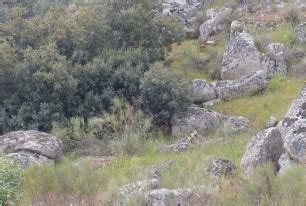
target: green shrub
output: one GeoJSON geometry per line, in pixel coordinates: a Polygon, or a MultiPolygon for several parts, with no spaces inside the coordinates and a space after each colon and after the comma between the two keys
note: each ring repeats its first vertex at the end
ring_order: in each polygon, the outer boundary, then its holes
{"type": "Polygon", "coordinates": [[[13,161],[1,156],[0,157],[0,205],[5,205],[7,201],[16,201],[20,198],[23,184],[23,171],[21,167],[13,162],[13,161]]]}
{"type": "Polygon", "coordinates": [[[141,82],[141,92],[142,104],[146,111],[152,113],[154,121],[157,125],[169,126],[172,117],[174,113],[183,111],[185,109],[190,105],[190,86],[188,82],[182,77],[171,73],[168,68],[166,68],[160,63],[155,63],[150,69],[144,76],[141,82]]]}
{"type": "Polygon", "coordinates": [[[113,106],[110,113],[104,113],[102,117],[103,121],[101,134],[103,134],[103,138],[110,140],[110,145],[113,153],[121,155],[134,155],[140,153],[142,150],[146,140],[150,134],[151,124],[151,120],[145,116],[145,114],[140,110],[130,105],[126,102],[120,99],[116,98],[113,102],[113,106]]]}
{"type": "Polygon", "coordinates": [[[65,152],[70,152],[75,150],[84,148],[88,146],[91,154],[99,153],[99,151],[94,151],[94,145],[103,144],[104,153],[110,150],[114,154],[133,155],[141,152],[143,144],[150,133],[151,125],[151,120],[140,110],[128,104],[128,102],[118,98],[115,98],[112,103],[113,105],[110,112],[104,112],[101,117],[90,118],[85,125],[84,119],[79,117],[70,119],[69,124],[63,125],[54,122],[53,127],[52,134],[60,138],[63,142],[65,152]]]}

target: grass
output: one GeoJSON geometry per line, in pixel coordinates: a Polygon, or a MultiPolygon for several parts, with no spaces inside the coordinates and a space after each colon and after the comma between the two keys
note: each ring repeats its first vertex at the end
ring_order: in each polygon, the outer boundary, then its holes
{"type": "Polygon", "coordinates": [[[200,69],[198,66],[198,62],[203,59],[205,58],[205,54],[201,51],[198,45],[198,41],[196,40],[188,40],[186,41],[185,41],[180,44],[174,44],[172,45],[172,49],[167,58],[167,59],[171,64],[171,68],[173,72],[177,74],[184,75],[188,80],[199,79],[208,78],[205,71],[200,69]]]}
{"type": "Polygon", "coordinates": [[[173,44],[171,53],[169,53],[167,58],[167,62],[170,62],[170,66],[173,72],[177,74],[181,74],[190,80],[197,79],[201,79],[212,80],[215,76],[215,72],[219,69],[222,62],[222,57],[224,52],[225,42],[224,40],[220,42],[215,46],[207,46],[204,48],[200,48],[198,40],[188,40],[178,44],[173,44]],[[207,60],[207,64],[202,66],[201,62],[203,60],[207,60]]]}
{"type": "Polygon", "coordinates": [[[228,102],[221,103],[215,106],[213,109],[219,112],[224,113],[229,115],[242,116],[249,118],[251,122],[251,127],[254,128],[260,129],[264,128],[266,122],[270,116],[275,116],[280,120],[285,114],[292,102],[299,94],[302,88],[305,83],[305,80],[296,78],[276,77],[269,82],[267,89],[263,92],[257,95],[253,96],[248,96],[244,97],[228,102]]]}

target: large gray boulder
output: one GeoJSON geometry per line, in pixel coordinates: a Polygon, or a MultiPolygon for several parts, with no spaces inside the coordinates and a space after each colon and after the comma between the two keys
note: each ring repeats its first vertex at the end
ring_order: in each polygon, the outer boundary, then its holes
{"type": "Polygon", "coordinates": [[[267,56],[258,51],[255,45],[253,37],[247,33],[233,28],[238,22],[232,22],[232,33],[228,45],[225,50],[221,67],[220,74],[220,78],[223,80],[232,80],[241,78],[247,76],[251,75],[256,72],[262,70],[267,70],[269,62],[267,56]]]}
{"type": "Polygon", "coordinates": [[[228,100],[240,97],[247,95],[252,95],[257,93],[261,90],[265,88],[267,85],[267,81],[266,79],[267,75],[266,71],[258,71],[253,74],[249,76],[243,77],[239,79],[233,80],[228,80],[217,82],[215,85],[215,89],[217,94],[217,98],[220,99],[224,100],[228,100]]]}
{"type": "Polygon", "coordinates": [[[212,162],[212,163],[208,169],[208,172],[212,174],[214,178],[219,179],[224,176],[228,176],[233,175],[236,173],[236,169],[237,169],[235,165],[229,160],[222,158],[214,158],[212,162]]]}
{"type": "Polygon", "coordinates": [[[284,147],[286,151],[292,159],[299,163],[306,165],[306,118],[304,118],[304,119],[296,121],[289,132],[284,138],[284,147]]]}
{"type": "Polygon", "coordinates": [[[283,137],[287,136],[288,133],[292,131],[291,130],[295,128],[295,124],[296,124],[298,120],[304,120],[306,117],[306,87],[304,87],[299,96],[293,103],[287,112],[283,120],[279,123],[278,127],[283,137]]]}
{"type": "Polygon", "coordinates": [[[19,131],[13,132],[0,136],[0,153],[3,153],[15,160],[19,161],[25,168],[34,163],[39,164],[45,162],[53,162],[62,158],[63,157],[62,146],[62,142],[55,137],[46,133],[40,132],[33,130],[27,131],[19,131]]]}
{"type": "Polygon", "coordinates": [[[191,23],[195,16],[197,11],[202,7],[202,1],[200,0],[158,0],[158,2],[162,3],[163,7],[162,15],[171,16],[176,16],[179,18],[180,22],[184,24],[188,24],[191,23]]]}
{"type": "Polygon", "coordinates": [[[229,127],[232,131],[237,132],[246,130],[249,124],[249,120],[245,118],[241,117],[234,117],[228,116],[212,111],[202,108],[194,106],[188,108],[186,112],[180,115],[175,116],[172,120],[172,136],[186,136],[190,134],[196,130],[199,135],[204,135],[212,130],[217,128],[223,126],[229,127]]]}
{"type": "Polygon", "coordinates": [[[277,75],[286,75],[287,73],[286,53],[286,50],[284,45],[279,43],[272,43],[268,45],[266,49],[266,52],[270,59],[268,68],[267,69],[267,77],[269,78],[273,77],[277,75]]]}
{"type": "Polygon", "coordinates": [[[278,163],[279,165],[279,171],[277,172],[281,173],[285,173],[295,164],[294,162],[287,153],[283,153],[279,159],[278,163]]]}
{"type": "Polygon", "coordinates": [[[252,176],[257,167],[261,165],[269,162],[274,165],[276,170],[278,169],[278,161],[280,157],[284,152],[283,145],[282,137],[280,132],[278,128],[270,128],[258,133],[252,138],[247,147],[247,149],[242,159],[241,164],[241,171],[243,175],[248,176],[252,176]]]}
{"type": "Polygon", "coordinates": [[[166,188],[151,191],[146,195],[145,200],[143,205],[148,206],[164,206],[195,205],[207,205],[211,194],[207,193],[202,187],[194,187],[196,188],[192,188],[168,189],[164,189],[166,188]]]}
{"type": "MultiPolygon", "coordinates": [[[[298,40],[302,43],[306,43],[306,22],[305,22],[301,24],[296,27],[295,30],[296,36],[298,40]]],[[[306,6],[306,3],[305,4],[306,6]]]]}
{"type": "Polygon", "coordinates": [[[224,20],[224,18],[230,14],[232,10],[229,8],[223,7],[219,7],[221,8],[216,8],[208,9],[206,12],[206,16],[207,20],[200,26],[199,30],[200,34],[199,37],[201,42],[203,42],[207,41],[210,36],[215,35],[222,32],[226,29],[226,23],[224,20]]]}
{"type": "Polygon", "coordinates": [[[214,87],[206,81],[204,80],[193,80],[192,83],[192,91],[193,89],[192,95],[192,99],[194,103],[201,103],[216,99],[216,93],[214,87]]]}

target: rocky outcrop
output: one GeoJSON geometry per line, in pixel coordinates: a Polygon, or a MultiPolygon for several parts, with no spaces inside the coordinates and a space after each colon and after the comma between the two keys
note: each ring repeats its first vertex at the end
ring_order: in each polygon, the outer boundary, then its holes
{"type": "MultiPolygon", "coordinates": [[[[284,138],[284,147],[286,151],[292,159],[299,163],[306,165],[306,118],[304,117],[303,119],[299,120],[296,121],[292,126],[290,130],[286,135],[284,138]]],[[[306,110],[306,108],[305,107],[304,114],[306,110]]]]}
{"type": "Polygon", "coordinates": [[[294,164],[294,162],[287,153],[283,153],[280,158],[278,162],[279,167],[279,171],[277,172],[282,173],[286,173],[294,164]]]}
{"type": "Polygon", "coordinates": [[[269,63],[267,70],[267,77],[269,78],[273,77],[277,75],[283,75],[287,74],[287,73],[286,52],[285,47],[283,44],[277,43],[272,43],[267,46],[266,51],[267,55],[268,55],[270,60],[269,63]]]}
{"type": "Polygon", "coordinates": [[[206,81],[204,80],[193,80],[192,83],[192,88],[193,92],[192,99],[194,103],[201,103],[216,99],[216,93],[214,87],[206,81]]]}
{"type": "MultiPolygon", "coordinates": [[[[295,30],[296,36],[298,40],[302,43],[306,43],[306,22],[305,22],[301,24],[296,27],[295,30]]],[[[306,3],[305,4],[306,6],[306,3]]]]}
{"type": "Polygon", "coordinates": [[[226,100],[228,100],[240,97],[247,95],[252,95],[257,93],[261,90],[265,88],[267,86],[266,73],[265,71],[258,71],[251,75],[239,79],[233,80],[221,81],[216,83],[215,86],[216,91],[218,100],[219,99],[226,100]]]}
{"type": "Polygon", "coordinates": [[[199,29],[200,35],[199,37],[201,42],[203,43],[208,40],[209,37],[213,35],[215,35],[222,32],[226,29],[226,23],[224,20],[225,17],[231,14],[231,9],[229,8],[223,7],[221,8],[216,8],[208,9],[206,12],[206,16],[207,20],[201,25],[199,29]]]}
{"type": "Polygon", "coordinates": [[[266,128],[276,127],[278,123],[278,121],[276,117],[273,116],[269,117],[269,118],[266,124],[266,128]]]}
{"type": "MultiPolygon", "coordinates": [[[[251,75],[256,72],[262,70],[267,70],[268,65],[269,61],[268,62],[267,56],[259,52],[255,45],[254,40],[249,34],[243,31],[242,32],[235,30],[232,27],[232,32],[231,37],[227,46],[224,54],[220,72],[220,78],[223,80],[232,80],[241,78],[247,76],[251,75]]],[[[237,22],[233,22],[232,26],[237,24],[237,22]]]]}
{"type": "Polygon", "coordinates": [[[211,165],[208,169],[208,172],[212,174],[214,177],[218,179],[222,177],[223,176],[227,176],[235,174],[236,170],[236,166],[229,160],[222,158],[214,158],[211,165]]]}
{"type": "Polygon", "coordinates": [[[280,132],[278,128],[270,128],[258,133],[252,138],[247,147],[247,149],[242,159],[241,164],[241,171],[243,175],[250,176],[253,174],[257,167],[265,163],[269,163],[270,162],[274,165],[276,170],[278,169],[278,161],[280,157],[284,152],[283,145],[282,137],[280,132]]]}
{"type": "MultiPolygon", "coordinates": [[[[252,139],[248,145],[247,150],[241,162],[241,166],[242,172],[246,175],[251,175],[256,167],[267,162],[272,162],[278,170],[282,173],[286,172],[290,167],[296,163],[306,165],[306,86],[304,88],[299,96],[293,103],[282,121],[275,127],[270,128],[259,133],[252,139]]],[[[276,123],[274,118],[272,119],[273,125],[276,123]]]]}
{"type": "Polygon", "coordinates": [[[184,136],[190,134],[195,130],[197,131],[199,135],[203,135],[208,133],[210,131],[219,127],[223,125],[228,127],[232,130],[236,132],[245,130],[248,126],[249,120],[245,118],[241,117],[232,117],[228,116],[212,111],[194,106],[188,108],[188,110],[183,114],[174,117],[172,121],[172,136],[184,136]]]}
{"type": "Polygon", "coordinates": [[[211,194],[207,193],[202,187],[197,187],[193,188],[187,188],[173,189],[173,190],[162,188],[164,189],[155,190],[151,191],[146,195],[145,200],[143,205],[148,206],[163,206],[194,205],[207,205],[211,194]]]}
{"type": "Polygon", "coordinates": [[[23,166],[25,168],[34,163],[39,164],[46,162],[50,163],[60,159],[63,157],[62,148],[62,142],[55,137],[50,135],[46,133],[40,132],[33,130],[28,131],[21,131],[13,132],[0,136],[0,153],[4,153],[9,157],[15,160],[20,162],[23,166]]]}
{"type": "Polygon", "coordinates": [[[306,87],[304,87],[304,88],[299,96],[293,103],[287,112],[283,120],[279,123],[278,127],[283,137],[286,137],[291,131],[295,129],[295,125],[300,119],[300,121],[305,120],[306,116],[306,87]]]}
{"type": "Polygon", "coordinates": [[[161,3],[162,1],[163,7],[162,15],[166,15],[169,16],[173,15],[178,16],[182,24],[188,24],[192,22],[193,18],[198,10],[202,7],[202,1],[200,0],[160,0],[161,3]]]}

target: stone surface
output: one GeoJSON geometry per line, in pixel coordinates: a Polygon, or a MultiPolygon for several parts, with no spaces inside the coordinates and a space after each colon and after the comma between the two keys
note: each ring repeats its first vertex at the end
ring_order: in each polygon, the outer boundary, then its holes
{"type": "Polygon", "coordinates": [[[304,88],[301,92],[298,98],[294,101],[289,109],[286,114],[283,120],[278,124],[278,128],[279,128],[282,135],[284,138],[293,128],[294,130],[295,124],[298,120],[302,120],[306,118],[306,87],[304,87],[304,88]]]}
{"type": "Polygon", "coordinates": [[[267,86],[266,73],[265,71],[259,71],[249,76],[234,80],[229,80],[217,82],[215,85],[215,89],[217,94],[217,98],[220,99],[224,100],[228,100],[240,97],[242,96],[255,94],[266,87],[267,86]]]}
{"type": "Polygon", "coordinates": [[[248,176],[252,176],[252,175],[257,167],[265,163],[271,162],[275,167],[276,171],[278,168],[278,161],[280,157],[284,151],[282,138],[278,128],[269,128],[255,135],[248,144],[247,149],[242,159],[241,164],[241,171],[243,175],[248,176]]]}
{"type": "MultiPolygon", "coordinates": [[[[302,43],[306,43],[306,22],[305,22],[301,24],[296,27],[295,30],[296,36],[298,40],[302,43]]],[[[306,3],[305,4],[306,6],[306,3]]]]}
{"type": "Polygon", "coordinates": [[[199,37],[201,42],[203,43],[207,41],[209,37],[217,34],[223,32],[226,28],[226,23],[223,21],[225,17],[229,15],[231,12],[231,8],[221,7],[220,8],[216,8],[208,9],[206,12],[206,16],[207,20],[200,26],[199,30],[200,34],[199,37]]]}
{"type": "Polygon", "coordinates": [[[243,31],[242,32],[234,30],[231,27],[232,33],[228,45],[225,50],[223,57],[220,73],[220,78],[223,80],[232,80],[241,78],[247,76],[251,75],[256,72],[262,70],[266,71],[268,67],[269,62],[267,56],[258,51],[255,45],[254,40],[249,34],[243,31]]]}
{"type": "Polygon", "coordinates": [[[62,142],[55,137],[46,133],[40,132],[33,130],[27,131],[19,131],[13,132],[0,136],[0,153],[5,153],[10,157],[21,162],[25,168],[26,167],[33,163],[52,162],[52,161],[61,159],[63,157],[62,148],[62,142]]]}
{"type": "Polygon", "coordinates": [[[285,173],[294,165],[294,161],[291,159],[287,153],[283,153],[279,159],[278,163],[279,165],[279,171],[277,172],[281,173],[285,173]]]}
{"type": "MultiPolygon", "coordinates": [[[[304,118],[296,121],[289,132],[284,138],[284,147],[286,151],[292,159],[299,163],[306,165],[306,118],[304,118]]],[[[306,111],[306,107],[305,109],[304,113],[306,111]]]]}
{"type": "Polygon", "coordinates": [[[209,193],[205,192],[205,190],[201,187],[196,187],[194,188],[187,188],[173,189],[173,190],[162,188],[164,189],[155,190],[151,191],[146,195],[145,200],[143,205],[148,206],[174,206],[195,205],[206,205],[208,202],[210,195],[209,193]]]}
{"type": "Polygon", "coordinates": [[[209,171],[213,176],[217,178],[221,178],[222,176],[226,176],[235,174],[237,168],[236,167],[232,162],[226,159],[222,158],[214,158],[211,165],[208,169],[208,173],[209,171]]]}
{"type": "Polygon", "coordinates": [[[266,49],[267,54],[270,58],[269,65],[267,71],[267,77],[270,78],[271,78],[277,75],[286,75],[287,73],[286,53],[285,47],[283,44],[277,43],[272,43],[268,45],[266,49]]]}
{"type": "Polygon", "coordinates": [[[184,114],[174,117],[172,121],[172,136],[185,136],[192,133],[195,129],[199,135],[205,135],[210,131],[224,125],[228,127],[235,132],[241,131],[245,130],[248,126],[249,120],[245,118],[241,117],[232,117],[228,116],[212,111],[194,106],[188,108],[184,114]]]}
{"type": "Polygon", "coordinates": [[[223,101],[219,99],[215,99],[210,101],[209,101],[202,104],[203,108],[210,109],[215,105],[220,103],[223,101]]]}
{"type": "Polygon", "coordinates": [[[216,93],[214,87],[206,81],[204,80],[193,80],[192,83],[192,88],[193,92],[192,99],[194,103],[201,103],[216,99],[216,93]]]}
{"type": "Polygon", "coordinates": [[[161,0],[159,1],[163,4],[163,8],[162,15],[172,16],[173,15],[179,17],[180,22],[184,24],[188,24],[192,22],[192,20],[196,13],[202,6],[202,1],[200,0],[161,0]]]}
{"type": "Polygon", "coordinates": [[[276,117],[272,116],[270,117],[269,118],[266,124],[266,126],[267,128],[276,127],[278,123],[278,121],[276,117]]]}

